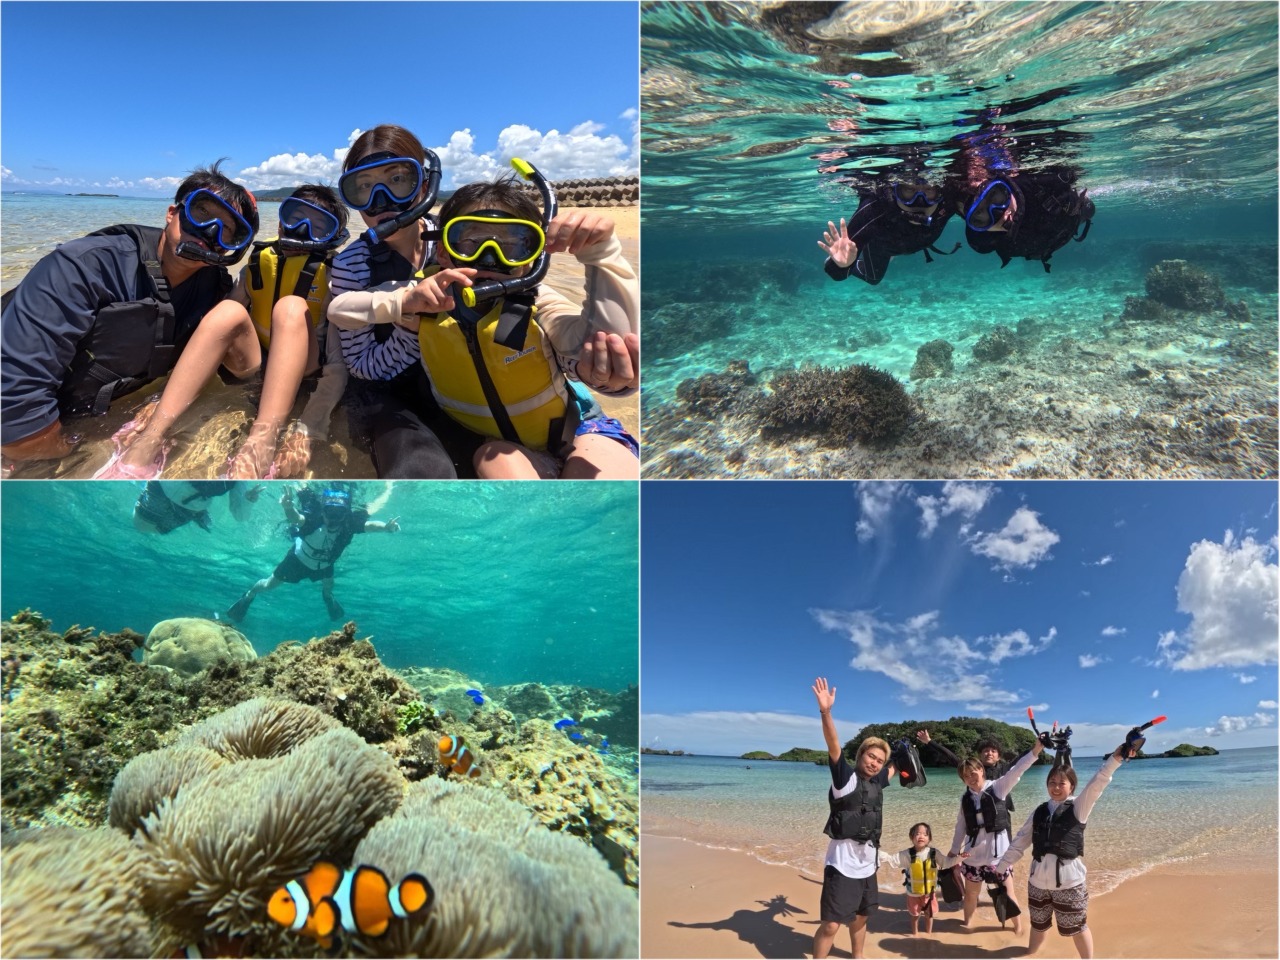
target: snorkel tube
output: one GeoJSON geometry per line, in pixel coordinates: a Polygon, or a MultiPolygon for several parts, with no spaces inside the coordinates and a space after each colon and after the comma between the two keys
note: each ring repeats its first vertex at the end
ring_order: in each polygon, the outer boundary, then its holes
{"type": "MultiPolygon", "coordinates": [[[[544,249],[535,261],[527,275],[503,281],[489,280],[461,290],[461,302],[469,308],[474,308],[477,302],[520,293],[537,286],[545,276],[549,267],[550,254],[544,249]]],[[[557,203],[554,191],[544,176],[531,164],[519,158],[512,158],[511,166],[526,180],[532,181],[541,193],[543,201],[543,225],[544,229],[557,214],[557,203]]]]}
{"type": "Polygon", "coordinates": [[[424,148],[426,163],[426,176],[425,193],[422,200],[398,214],[393,218],[367,230],[361,237],[371,246],[382,242],[395,233],[425,216],[436,201],[442,177],[441,165],[438,157],[432,150],[424,148]]]}
{"type": "Polygon", "coordinates": [[[1040,743],[1047,749],[1055,750],[1053,768],[1072,768],[1071,755],[1071,748],[1068,741],[1073,732],[1069,726],[1059,730],[1055,720],[1051,730],[1042,732],[1037,727],[1032,708],[1028,707],[1027,712],[1032,727],[1040,743]]]}
{"type": "MultiPolygon", "coordinates": [[[[1132,750],[1135,756],[1146,741],[1146,737],[1142,734],[1150,727],[1166,720],[1166,716],[1162,715],[1140,726],[1136,726],[1129,731],[1121,749],[1125,751],[1132,750]]],[[[1130,757],[1126,756],[1122,758],[1127,762],[1130,757]]]]}

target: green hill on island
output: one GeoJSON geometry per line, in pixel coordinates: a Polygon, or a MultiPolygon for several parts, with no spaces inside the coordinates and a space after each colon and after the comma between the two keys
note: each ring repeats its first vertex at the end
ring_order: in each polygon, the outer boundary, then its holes
{"type": "MultiPolygon", "coordinates": [[[[915,739],[916,730],[927,729],[933,742],[940,743],[961,757],[976,754],[976,744],[989,736],[1001,743],[1004,755],[1019,755],[1030,750],[1035,738],[1031,730],[986,718],[954,717],[948,720],[914,720],[898,723],[867,725],[843,745],[846,755],[853,757],[860,742],[867,737],[878,736],[892,744],[905,737],[917,745],[925,767],[952,766],[940,754],[915,739]]],[[[828,751],[796,747],[776,757],[764,751],[753,751],[742,755],[741,759],[807,762],[825,765],[828,761],[828,751]]]]}
{"type": "Polygon", "coordinates": [[[1145,759],[1176,758],[1206,756],[1217,756],[1220,752],[1209,746],[1198,747],[1187,743],[1183,743],[1163,753],[1147,754],[1140,749],[1134,759],[1145,759]]]}

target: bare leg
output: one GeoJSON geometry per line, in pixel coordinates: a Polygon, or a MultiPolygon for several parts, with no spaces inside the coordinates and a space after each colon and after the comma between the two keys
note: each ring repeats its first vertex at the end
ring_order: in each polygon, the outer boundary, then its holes
{"type": "Polygon", "coordinates": [[[841,925],[834,921],[823,921],[814,935],[814,946],[813,951],[815,960],[827,957],[841,925]]]}
{"type": "Polygon", "coordinates": [[[1042,945],[1046,937],[1048,931],[1037,930],[1034,927],[1031,929],[1027,951],[1027,956],[1035,954],[1042,945]]]}
{"type": "Polygon", "coordinates": [[[1091,932],[1087,926],[1072,937],[1079,955],[1082,958],[1091,958],[1094,956],[1091,932]]]}
{"type": "Polygon", "coordinates": [[[290,294],[276,303],[272,312],[271,341],[257,417],[247,439],[233,458],[227,472],[228,477],[239,479],[257,479],[268,471],[275,453],[277,440],[295,401],[305,371],[318,361],[318,346],[311,334],[307,301],[290,294]]]}
{"type": "Polygon", "coordinates": [[[554,479],[556,474],[549,472],[549,463],[543,463],[523,446],[503,440],[495,440],[484,444],[476,451],[473,460],[479,479],[554,479]]]}
{"type": "Polygon", "coordinates": [[[859,915],[848,926],[850,932],[852,956],[856,959],[865,957],[864,951],[866,935],[867,916],[859,915]]]}
{"type": "Polygon", "coordinates": [[[963,909],[964,919],[962,923],[963,927],[968,928],[972,926],[972,918],[977,908],[979,896],[982,885],[980,881],[973,881],[965,878],[963,909]]]}
{"type": "Polygon", "coordinates": [[[142,468],[153,464],[168,432],[176,421],[189,407],[220,365],[224,364],[237,376],[247,375],[261,365],[261,351],[247,310],[235,300],[223,300],[210,310],[200,322],[170,375],[157,407],[143,431],[136,437],[119,459],[123,465],[142,468]]]}
{"type": "Polygon", "coordinates": [[[575,438],[561,475],[561,479],[639,479],[640,462],[625,445],[609,437],[599,434],[584,434],[575,438]]]}
{"type": "Polygon", "coordinates": [[[918,932],[919,916],[913,914],[910,918],[911,922],[911,936],[917,936],[918,932]]]}
{"type": "Polygon", "coordinates": [[[336,620],[344,616],[345,611],[342,606],[333,595],[334,580],[330,578],[321,582],[322,590],[322,595],[328,612],[331,618],[336,620]]]}
{"type": "MultiPolygon", "coordinates": [[[[1017,905],[1012,874],[1004,879],[1003,885],[1010,901],[1017,905]]],[[[1014,934],[1020,936],[1023,931],[1023,918],[1021,914],[1012,920],[1014,934]]]]}

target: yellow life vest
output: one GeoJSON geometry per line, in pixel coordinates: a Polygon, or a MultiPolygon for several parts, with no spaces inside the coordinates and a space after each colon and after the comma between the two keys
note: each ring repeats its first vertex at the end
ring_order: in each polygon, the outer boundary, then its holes
{"type": "Polygon", "coordinates": [[[328,287],[327,273],[332,254],[297,254],[284,257],[282,262],[277,239],[272,241],[256,242],[249,261],[250,282],[248,286],[250,301],[249,313],[262,346],[268,349],[270,342],[272,310],[281,297],[293,294],[307,299],[311,328],[316,329],[325,317],[322,312],[328,287]]]}
{"type": "Polygon", "coordinates": [[[422,317],[419,329],[421,355],[437,402],[449,417],[477,434],[517,442],[533,450],[557,452],[577,427],[578,407],[570,397],[564,378],[543,351],[544,333],[536,321],[536,306],[527,305],[527,325],[522,340],[517,331],[525,311],[509,300],[500,300],[474,324],[458,320],[446,313],[422,317]]]}
{"type": "Polygon", "coordinates": [[[923,859],[916,858],[913,851],[913,858],[908,871],[906,885],[911,896],[926,896],[934,891],[937,881],[937,867],[933,856],[929,856],[923,859]]]}

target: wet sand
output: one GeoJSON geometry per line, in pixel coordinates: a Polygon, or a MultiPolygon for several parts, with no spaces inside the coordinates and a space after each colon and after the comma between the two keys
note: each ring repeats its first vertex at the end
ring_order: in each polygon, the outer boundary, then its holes
{"type": "MultiPolygon", "coordinates": [[[[641,955],[646,958],[795,958],[812,956],[812,937],[817,926],[821,879],[787,867],[766,865],[743,853],[707,849],[682,840],[642,835],[641,908],[641,955]]],[[[1166,865],[1125,881],[1109,893],[1091,898],[1088,921],[1097,957],[1148,958],[1221,958],[1278,956],[1277,879],[1270,852],[1253,864],[1215,862],[1206,858],[1166,865]]],[[[961,930],[959,905],[946,905],[934,921],[934,934],[911,937],[904,894],[880,891],[880,907],[870,920],[865,949],[866,957],[1011,957],[1024,955],[1028,935],[1015,936],[1010,927],[1002,931],[985,892],[980,900],[974,933],[961,930]]],[[[1051,930],[1037,957],[1077,958],[1072,940],[1051,930]]],[[[1016,889],[1025,912],[1026,860],[1015,866],[1016,889]]],[[[849,933],[842,929],[830,956],[851,957],[849,933]]],[[[881,884],[889,881],[890,867],[881,866],[881,884]]]]}

